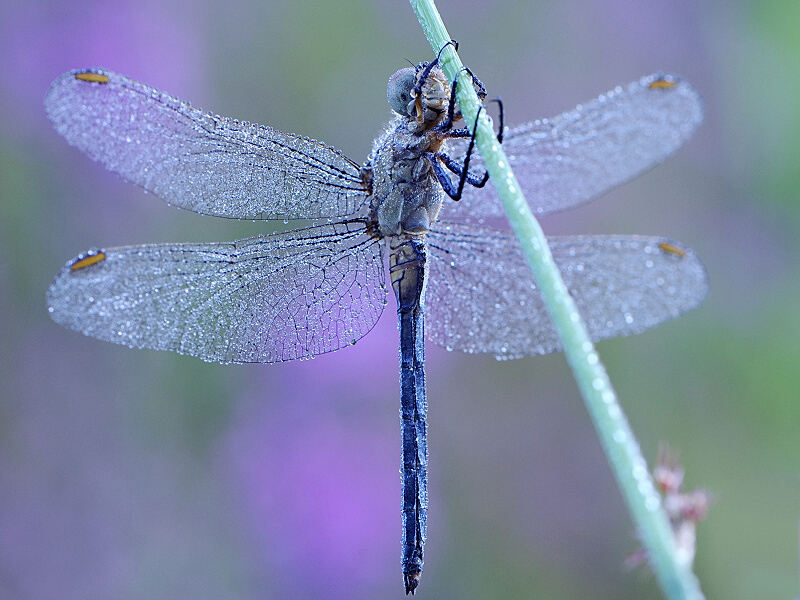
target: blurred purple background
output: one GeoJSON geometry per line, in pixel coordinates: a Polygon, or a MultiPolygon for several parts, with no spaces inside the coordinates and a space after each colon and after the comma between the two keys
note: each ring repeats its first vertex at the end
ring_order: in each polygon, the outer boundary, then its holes
{"type": "MultiPolygon", "coordinates": [[[[41,104],[50,82],[67,69],[104,65],[215,112],[322,139],[361,163],[389,114],[384,87],[391,72],[432,55],[409,6],[401,2],[82,1],[30,1],[6,4],[0,14],[0,351],[0,599],[400,598],[400,509],[397,337],[392,309],[356,347],[295,364],[222,366],[164,353],[135,351],[89,339],[56,326],[47,316],[44,290],[64,262],[87,248],[149,242],[233,240],[265,231],[265,225],[207,218],[170,208],[87,160],[52,131],[41,104]]],[[[603,342],[599,348],[650,461],[662,439],[680,450],[689,487],[706,486],[717,498],[708,520],[700,525],[696,569],[708,598],[789,598],[797,595],[800,499],[800,267],[798,256],[800,168],[800,4],[787,0],[725,2],[439,1],[449,31],[461,44],[461,57],[505,103],[508,124],[554,115],[651,71],[675,71],[695,83],[706,101],[707,118],[698,135],[669,162],[590,206],[545,221],[548,233],[659,233],[690,244],[707,263],[712,293],[700,310],[638,337],[603,342]]],[[[422,598],[659,598],[647,572],[625,572],[623,561],[637,546],[634,532],[562,355],[500,363],[489,357],[459,355],[431,347],[428,379],[430,407],[430,517],[422,598]]]]}

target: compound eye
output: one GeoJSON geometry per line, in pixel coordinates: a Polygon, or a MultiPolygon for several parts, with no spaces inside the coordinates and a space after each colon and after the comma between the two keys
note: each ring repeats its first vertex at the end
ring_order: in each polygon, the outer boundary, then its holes
{"type": "Polygon", "coordinates": [[[407,67],[396,72],[390,77],[387,88],[387,93],[388,101],[392,109],[397,113],[403,116],[408,116],[408,107],[412,100],[411,95],[411,91],[414,87],[416,83],[416,72],[414,67],[407,67]]]}

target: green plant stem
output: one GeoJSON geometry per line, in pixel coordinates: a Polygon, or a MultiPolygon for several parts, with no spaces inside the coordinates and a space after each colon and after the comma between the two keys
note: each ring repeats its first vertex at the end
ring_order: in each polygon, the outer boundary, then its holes
{"type": "MultiPolygon", "coordinates": [[[[588,335],[582,318],[560,275],[540,226],[533,216],[505,155],[492,130],[491,120],[482,113],[477,125],[476,144],[534,275],[540,291],[563,344],[566,357],[599,435],[603,447],[646,549],[653,572],[665,596],[672,600],[700,600],[703,596],[690,565],[681,560],[669,523],[638,443],[621,408],[605,369],[588,335]]],[[[409,0],[434,52],[438,53],[451,39],[432,0],[409,0]]],[[[466,123],[470,125],[475,122],[479,101],[471,85],[460,85],[457,90],[458,101],[466,123]]],[[[441,66],[450,80],[464,67],[451,45],[441,53],[441,66]]]]}

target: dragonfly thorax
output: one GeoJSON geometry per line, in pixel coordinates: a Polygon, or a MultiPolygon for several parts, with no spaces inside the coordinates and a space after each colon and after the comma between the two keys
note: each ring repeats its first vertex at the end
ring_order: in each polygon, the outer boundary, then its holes
{"type": "Polygon", "coordinates": [[[407,125],[412,121],[398,116],[392,122],[385,133],[376,140],[371,159],[373,183],[372,190],[372,205],[381,235],[398,235],[402,233],[423,234],[428,230],[438,215],[444,196],[441,185],[433,173],[427,153],[437,151],[442,143],[441,134],[429,130],[420,134],[410,132],[407,125]]]}

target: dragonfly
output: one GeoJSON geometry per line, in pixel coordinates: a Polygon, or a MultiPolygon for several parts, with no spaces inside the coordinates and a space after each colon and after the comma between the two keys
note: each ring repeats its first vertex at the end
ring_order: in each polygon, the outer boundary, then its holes
{"type": "MultiPolygon", "coordinates": [[[[65,264],[47,293],[49,314],[57,323],[92,337],[132,347],[173,351],[218,363],[270,363],[307,358],[353,345],[373,328],[386,307],[389,285],[395,294],[399,324],[402,451],[402,570],[406,594],[415,592],[422,572],[428,505],[425,364],[425,339],[451,350],[491,354],[503,360],[560,351],[561,344],[515,237],[498,222],[504,213],[495,190],[477,175],[484,167],[467,129],[453,125],[460,120],[454,89],[435,60],[400,70],[389,79],[388,97],[393,114],[362,166],[322,142],[248,122],[217,116],[125,76],[101,69],[76,70],[58,77],[46,95],[46,111],[58,133],[92,159],[168,203],[200,214],[239,219],[305,220],[303,227],[226,243],[174,243],[90,249],[65,264]]],[[[652,74],[602,95],[559,116],[504,129],[504,147],[534,214],[545,215],[586,203],[660,163],[690,138],[702,120],[703,106],[698,93],[688,82],[674,75],[652,74]]],[[[637,333],[696,308],[708,291],[707,275],[695,252],[678,242],[661,237],[580,235],[548,238],[554,258],[594,340],[637,333]]]]}

